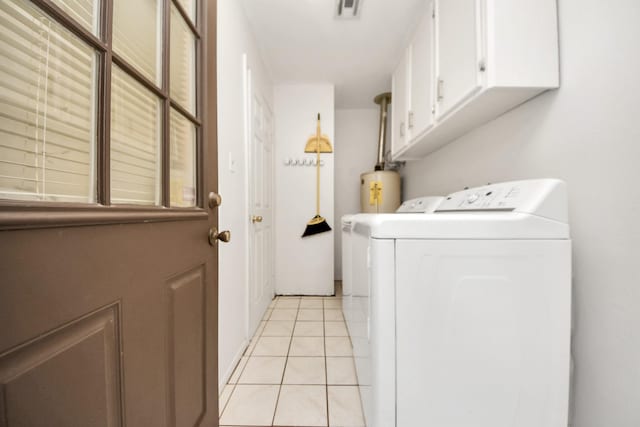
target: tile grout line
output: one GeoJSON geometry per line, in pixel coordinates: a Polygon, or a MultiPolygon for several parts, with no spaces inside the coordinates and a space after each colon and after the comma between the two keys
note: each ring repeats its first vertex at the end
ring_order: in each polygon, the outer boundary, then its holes
{"type": "MultiPolygon", "coordinates": [[[[245,363],[238,375],[237,381],[234,383],[227,382],[226,386],[232,386],[232,388],[228,398],[227,399],[221,412],[219,412],[218,419],[219,421],[221,419],[230,401],[234,391],[237,386],[240,379],[245,370],[249,360],[248,360],[247,359],[247,363],[245,363]]],[[[250,347],[252,339],[256,339],[256,345],[258,341],[262,336],[266,327],[266,322],[268,322],[271,315],[270,313],[266,320],[261,320],[265,322],[265,328],[261,329],[259,334],[253,336],[249,343],[250,347]]],[[[235,369],[237,369],[240,364],[245,356],[249,359],[252,357],[253,351],[255,348],[255,344],[254,347],[249,354],[246,354],[246,349],[232,373],[231,378],[235,373],[235,369]]],[[[275,309],[275,301],[272,309],[271,310],[275,309]]],[[[267,307],[267,311],[269,311],[270,307],[267,307]]],[[[277,297],[275,300],[277,301],[277,297]]],[[[224,392],[224,387],[223,390],[224,392]]],[[[264,315],[263,318],[264,319],[264,315]]]]}
{"type": "Polygon", "coordinates": [[[284,377],[288,363],[289,358],[289,354],[292,346],[293,334],[299,313],[301,303],[301,299],[299,299],[293,328],[291,332],[290,340],[286,356],[285,357],[285,363],[282,375],[275,406],[271,424],[272,427],[275,423],[275,416],[278,408],[280,395],[282,390],[283,385],[284,377]]]}
{"type": "Polygon", "coordinates": [[[328,388],[328,367],[327,360],[326,337],[325,311],[325,301],[323,297],[322,304],[322,312],[323,344],[324,362],[325,368],[325,392],[327,427],[331,426],[330,425],[329,411],[328,388]]]}

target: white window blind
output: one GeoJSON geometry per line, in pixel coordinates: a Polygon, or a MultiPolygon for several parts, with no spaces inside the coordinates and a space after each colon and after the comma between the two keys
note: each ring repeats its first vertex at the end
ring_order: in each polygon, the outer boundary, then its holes
{"type": "Polygon", "coordinates": [[[0,5],[0,133],[0,198],[32,200],[95,202],[95,81],[96,55],[93,50],[26,0],[1,0],[0,5]]]}
{"type": "Polygon", "coordinates": [[[196,203],[196,129],[192,122],[187,119],[179,112],[172,108],[170,114],[170,179],[171,183],[170,196],[171,207],[193,207],[196,203]]]}
{"type": "Polygon", "coordinates": [[[160,151],[160,101],[156,96],[114,64],[112,72],[111,125],[111,201],[115,204],[137,204],[160,205],[160,176],[161,172],[160,151]]]}
{"type": "Polygon", "coordinates": [[[99,10],[100,0],[54,0],[53,2],[57,5],[78,22],[95,35],[97,35],[99,30],[99,10]]]}
{"type": "Polygon", "coordinates": [[[170,35],[170,93],[172,98],[191,113],[195,115],[195,37],[176,7],[172,5],[171,10],[170,35]]]}
{"type": "Polygon", "coordinates": [[[162,77],[161,69],[162,65],[162,40],[161,36],[162,10],[163,1],[153,0],[114,0],[113,11],[113,50],[150,80],[160,86],[162,77]]]}

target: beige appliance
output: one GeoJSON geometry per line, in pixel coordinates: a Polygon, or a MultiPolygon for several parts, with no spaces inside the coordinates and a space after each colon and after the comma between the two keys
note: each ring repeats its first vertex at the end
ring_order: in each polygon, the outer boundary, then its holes
{"type": "Polygon", "coordinates": [[[388,106],[391,102],[391,93],[383,93],[375,97],[374,102],[380,106],[380,118],[379,133],[378,156],[377,163],[374,171],[361,174],[360,178],[361,192],[361,212],[366,213],[391,213],[396,211],[401,204],[401,178],[398,172],[385,169],[386,133],[388,106]]]}
{"type": "Polygon", "coordinates": [[[400,192],[401,184],[401,179],[399,173],[392,171],[375,171],[361,174],[361,212],[366,213],[386,213],[395,212],[401,204],[401,196],[400,192]]]}

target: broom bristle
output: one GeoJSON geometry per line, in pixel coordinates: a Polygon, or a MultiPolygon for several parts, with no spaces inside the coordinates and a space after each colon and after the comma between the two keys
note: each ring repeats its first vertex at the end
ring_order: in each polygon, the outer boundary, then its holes
{"type": "Polygon", "coordinates": [[[305,237],[325,232],[332,230],[328,223],[327,223],[325,219],[320,216],[315,216],[307,225],[303,234],[301,237],[305,237]]]}

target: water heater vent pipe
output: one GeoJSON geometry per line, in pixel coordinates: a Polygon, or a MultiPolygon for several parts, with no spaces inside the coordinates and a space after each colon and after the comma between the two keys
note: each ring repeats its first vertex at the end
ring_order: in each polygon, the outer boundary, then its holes
{"type": "Polygon", "coordinates": [[[380,106],[380,113],[379,136],[378,152],[377,163],[375,167],[376,172],[385,170],[386,133],[388,106],[391,102],[391,92],[387,92],[378,95],[374,98],[374,102],[380,106]]]}

